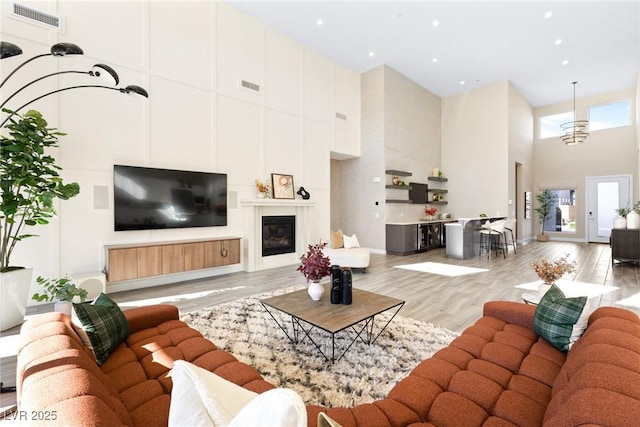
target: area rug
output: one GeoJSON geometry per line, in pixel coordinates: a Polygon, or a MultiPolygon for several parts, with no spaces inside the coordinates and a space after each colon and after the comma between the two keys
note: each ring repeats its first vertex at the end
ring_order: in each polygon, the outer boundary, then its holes
{"type": "Polygon", "coordinates": [[[461,266],[443,263],[427,262],[410,264],[394,266],[398,268],[422,272],[453,277],[457,276],[480,273],[490,271],[486,269],[461,266]]]}
{"type": "MultiPolygon", "coordinates": [[[[232,353],[238,359],[254,367],[268,381],[279,387],[288,387],[298,392],[306,403],[329,406],[351,406],[384,398],[395,384],[407,375],[419,363],[450,343],[459,334],[433,325],[397,315],[372,345],[367,345],[358,340],[349,350],[343,358],[334,364],[327,362],[308,339],[296,344],[291,343],[260,303],[260,299],[296,290],[301,287],[293,287],[215,306],[182,315],[182,320],[199,331],[217,346],[232,353]]],[[[331,354],[330,336],[322,331],[314,330],[314,340],[322,345],[325,354],[331,354]]],[[[352,341],[345,331],[336,335],[336,354],[352,341]]],[[[376,317],[375,327],[376,331],[389,320],[389,315],[382,314],[376,317]]],[[[283,316],[281,320],[286,322],[288,318],[283,316]]]]}

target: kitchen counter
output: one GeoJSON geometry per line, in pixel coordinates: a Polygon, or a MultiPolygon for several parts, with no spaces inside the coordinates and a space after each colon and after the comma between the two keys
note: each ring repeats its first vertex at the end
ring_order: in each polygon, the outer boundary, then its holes
{"type": "Polygon", "coordinates": [[[488,220],[491,222],[506,218],[503,216],[492,216],[490,217],[476,217],[458,218],[458,222],[445,224],[447,238],[446,253],[448,257],[460,259],[467,259],[479,254],[479,232],[483,223],[488,220]]]}
{"type": "Polygon", "coordinates": [[[448,219],[439,219],[429,220],[407,221],[389,221],[385,223],[388,225],[402,225],[400,226],[409,225],[416,225],[433,223],[454,222],[458,222],[458,219],[450,218],[448,219]]]}

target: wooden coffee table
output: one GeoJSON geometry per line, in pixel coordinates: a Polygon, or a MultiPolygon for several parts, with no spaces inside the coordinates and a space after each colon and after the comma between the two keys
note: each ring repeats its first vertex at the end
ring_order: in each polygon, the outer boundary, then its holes
{"type": "Polygon", "coordinates": [[[260,301],[263,306],[291,342],[296,344],[307,338],[311,341],[327,361],[335,362],[335,334],[350,328],[357,334],[337,360],[341,359],[358,339],[369,345],[373,344],[404,305],[406,301],[354,288],[352,292],[352,305],[331,304],[328,285],[324,285],[326,290],[319,301],[312,300],[305,289],[265,299],[260,301]],[[330,359],[324,352],[321,347],[313,338],[311,332],[315,327],[330,333],[332,351],[330,359]],[[374,331],[375,316],[392,309],[396,309],[387,322],[382,326],[375,336],[374,331]],[[274,315],[275,311],[282,312],[291,317],[291,332],[286,323],[274,315]]]}

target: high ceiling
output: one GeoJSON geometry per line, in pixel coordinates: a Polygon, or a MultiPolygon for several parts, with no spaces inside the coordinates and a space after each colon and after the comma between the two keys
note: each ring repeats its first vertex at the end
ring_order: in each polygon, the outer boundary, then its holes
{"type": "Polygon", "coordinates": [[[341,1],[250,1],[224,0],[227,4],[260,21],[323,53],[336,61],[359,72],[364,72],[383,64],[390,66],[439,96],[444,97],[503,80],[510,80],[534,108],[570,100],[573,95],[572,81],[578,81],[575,94],[579,98],[615,90],[635,87],[640,59],[640,1],[341,1]]]}

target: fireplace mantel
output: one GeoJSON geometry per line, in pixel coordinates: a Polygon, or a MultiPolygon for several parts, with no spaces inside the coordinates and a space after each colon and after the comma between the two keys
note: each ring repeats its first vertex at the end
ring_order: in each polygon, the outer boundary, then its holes
{"type": "Polygon", "coordinates": [[[307,201],[309,200],[289,199],[251,199],[249,200],[243,200],[240,202],[242,206],[299,206],[303,207],[307,206],[310,207],[315,206],[315,202],[307,201]]]}
{"type": "Polygon", "coordinates": [[[244,263],[245,271],[255,271],[295,264],[299,262],[299,258],[304,252],[308,244],[313,240],[314,220],[313,211],[316,203],[311,201],[298,199],[257,199],[240,200],[240,204],[243,208],[244,228],[243,242],[245,243],[244,250],[244,263]],[[262,218],[266,215],[296,215],[296,252],[266,257],[262,257],[262,218]]]}

